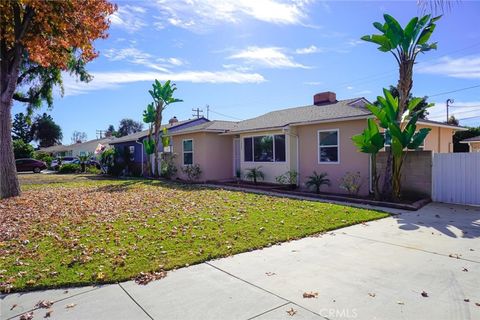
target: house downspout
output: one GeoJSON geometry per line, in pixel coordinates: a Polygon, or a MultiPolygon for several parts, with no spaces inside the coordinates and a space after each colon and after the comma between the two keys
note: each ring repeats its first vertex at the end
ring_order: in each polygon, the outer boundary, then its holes
{"type": "Polygon", "coordinates": [[[136,144],[140,144],[141,146],[141,167],[142,177],[144,174],[144,147],[143,143],[142,143],[137,140],[138,141],[135,141],[136,144]]]}
{"type": "MultiPolygon", "coordinates": [[[[296,163],[297,181],[297,186],[301,187],[300,186],[299,165],[299,139],[298,135],[292,133],[289,127],[284,127],[282,130],[283,132],[287,134],[291,137],[294,137],[296,140],[296,163]]],[[[288,149],[289,150],[291,151],[290,145],[288,149]]],[[[289,151],[289,157],[291,156],[289,151]]]]}

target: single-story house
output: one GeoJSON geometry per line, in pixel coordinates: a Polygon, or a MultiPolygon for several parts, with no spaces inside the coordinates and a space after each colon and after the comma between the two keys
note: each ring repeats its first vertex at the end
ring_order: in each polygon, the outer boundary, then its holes
{"type": "Polygon", "coordinates": [[[474,137],[462,140],[462,141],[459,142],[462,143],[468,144],[469,148],[469,152],[480,152],[480,136],[475,136],[477,137],[474,137]]]}
{"type": "MultiPolygon", "coordinates": [[[[131,156],[131,168],[128,168],[133,172],[139,174],[144,171],[144,166],[146,169],[147,155],[143,146],[143,140],[148,137],[149,130],[144,130],[139,132],[122,137],[113,139],[109,144],[122,153],[128,152],[131,156]]],[[[172,133],[180,129],[184,129],[209,121],[203,117],[181,121],[174,117],[170,119],[168,124],[162,125],[161,129],[165,128],[172,133]]],[[[163,152],[163,146],[160,146],[160,152],[163,152]]]]}
{"type": "Polygon", "coordinates": [[[106,138],[90,140],[90,141],[76,143],[68,145],[57,145],[41,149],[38,151],[47,153],[55,157],[71,156],[74,157],[85,155],[94,154],[95,151],[99,144],[106,146],[108,146],[111,141],[113,141],[113,137],[106,137],[106,138]]]}
{"type": "MultiPolygon", "coordinates": [[[[314,96],[312,105],[273,111],[257,117],[239,122],[213,121],[172,132],[172,151],[177,154],[177,168],[198,163],[202,171],[200,181],[223,180],[232,179],[239,170],[243,178],[248,169],[260,167],[265,176],[265,182],[276,182],[276,177],[291,171],[297,172],[299,186],[304,187],[308,177],[314,173],[326,172],[332,185],[323,189],[328,192],[345,193],[339,186],[340,180],[347,172],[359,172],[364,181],[359,194],[369,194],[370,166],[370,158],[368,154],[358,152],[350,137],[362,132],[366,126],[367,119],[373,116],[365,106],[369,102],[363,97],[337,101],[335,92],[323,92],[314,96]]],[[[455,132],[464,128],[427,120],[418,120],[418,128],[427,127],[432,129],[424,144],[423,149],[441,153],[453,152],[452,136],[455,132]]],[[[179,178],[185,178],[184,174],[178,169],[179,178]]]]}

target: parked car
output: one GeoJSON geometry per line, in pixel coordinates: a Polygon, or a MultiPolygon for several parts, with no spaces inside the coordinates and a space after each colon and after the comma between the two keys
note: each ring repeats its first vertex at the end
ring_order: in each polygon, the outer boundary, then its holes
{"type": "Polygon", "coordinates": [[[76,159],[77,161],[79,160],[75,157],[67,156],[65,157],[61,157],[53,160],[50,165],[52,169],[57,170],[59,166],[60,162],[61,164],[66,164],[75,163],[76,159]],[[60,161],[59,160],[60,158],[60,161]]]}
{"type": "Polygon", "coordinates": [[[43,170],[48,168],[45,162],[34,159],[26,158],[22,159],[17,159],[16,162],[16,166],[17,172],[33,171],[35,173],[39,173],[43,170]]]}

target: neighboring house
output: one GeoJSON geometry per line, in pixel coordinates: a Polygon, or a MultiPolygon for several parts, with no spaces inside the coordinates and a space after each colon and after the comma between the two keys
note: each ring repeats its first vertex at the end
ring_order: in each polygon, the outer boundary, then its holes
{"type": "MultiPolygon", "coordinates": [[[[113,139],[109,144],[124,155],[127,151],[131,155],[130,160],[130,170],[139,174],[144,171],[147,161],[147,156],[143,146],[143,140],[148,136],[149,130],[145,130],[122,137],[113,139]]],[[[176,117],[172,117],[167,125],[162,125],[161,129],[166,128],[168,131],[174,133],[176,130],[183,129],[203,123],[208,122],[206,118],[202,117],[197,119],[191,119],[183,121],[178,121],[176,117]]],[[[163,152],[163,146],[160,146],[160,152],[163,152]]]]}
{"type": "Polygon", "coordinates": [[[480,136],[475,136],[477,137],[474,137],[462,140],[460,143],[464,143],[469,145],[469,152],[480,152],[480,136]]]}
{"type": "MultiPolygon", "coordinates": [[[[314,173],[327,172],[332,186],[322,189],[329,192],[344,193],[343,189],[339,188],[340,179],[348,172],[359,172],[364,180],[360,193],[364,195],[369,193],[370,159],[368,154],[359,152],[352,142],[351,137],[362,132],[366,126],[366,119],[373,116],[365,107],[368,102],[364,97],[337,101],[335,92],[323,92],[315,95],[313,105],[275,111],[250,119],[238,122],[214,121],[202,125],[172,132],[173,152],[177,154],[177,163],[179,167],[192,164],[198,164],[203,172],[200,179],[203,181],[231,179],[237,170],[241,171],[243,177],[248,169],[260,167],[265,176],[265,182],[275,182],[276,177],[290,171],[296,171],[299,175],[299,185],[304,188],[307,178],[314,173]]],[[[435,152],[452,152],[452,137],[454,132],[463,128],[427,120],[419,120],[418,128],[427,127],[432,129],[425,142],[423,149],[435,152]]],[[[185,178],[180,169],[179,178],[185,178]]]]}
{"type": "Polygon", "coordinates": [[[81,143],[81,142],[73,144],[67,145],[58,145],[46,148],[39,149],[40,152],[44,152],[49,154],[54,157],[71,156],[75,157],[79,156],[84,155],[94,154],[96,148],[100,144],[107,146],[113,139],[113,137],[106,137],[108,138],[96,139],[92,140],[81,143]]]}

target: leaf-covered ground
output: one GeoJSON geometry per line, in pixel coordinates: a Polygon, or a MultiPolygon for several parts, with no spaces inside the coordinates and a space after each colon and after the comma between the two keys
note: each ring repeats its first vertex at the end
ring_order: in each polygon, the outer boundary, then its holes
{"type": "Polygon", "coordinates": [[[134,278],[142,272],[166,270],[271,245],[276,243],[306,236],[369,220],[385,217],[386,213],[338,205],[266,196],[239,192],[163,183],[158,181],[97,179],[93,176],[40,175],[20,175],[23,192],[22,196],[0,201],[0,291],[13,291],[38,288],[77,285],[125,280],[134,278]]]}

